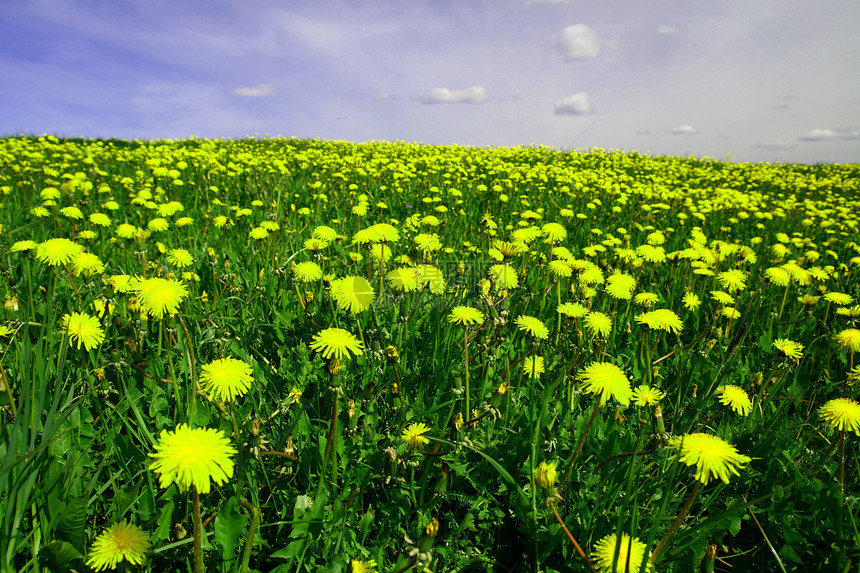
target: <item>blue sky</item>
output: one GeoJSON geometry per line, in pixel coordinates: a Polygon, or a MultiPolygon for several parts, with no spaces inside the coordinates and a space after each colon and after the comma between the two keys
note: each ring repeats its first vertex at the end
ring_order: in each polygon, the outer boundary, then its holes
{"type": "Polygon", "coordinates": [[[240,137],[266,134],[324,139],[411,141],[482,146],[547,145],[565,149],[602,147],[660,154],[706,156],[756,162],[860,162],[860,2],[831,0],[696,1],[692,0],[382,0],[341,2],[333,0],[5,0],[0,19],[0,133],[129,138],[240,137]]]}

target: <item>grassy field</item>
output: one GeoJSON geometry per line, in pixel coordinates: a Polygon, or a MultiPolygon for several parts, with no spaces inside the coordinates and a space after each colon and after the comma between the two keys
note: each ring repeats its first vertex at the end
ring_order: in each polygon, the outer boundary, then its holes
{"type": "Polygon", "coordinates": [[[417,571],[854,571],[860,558],[859,365],[860,165],[758,165],[602,151],[566,153],[546,148],[479,148],[275,139],[130,142],[23,137],[0,139],[0,270],[6,303],[0,333],[0,572],[39,570],[396,572],[417,571]]]}

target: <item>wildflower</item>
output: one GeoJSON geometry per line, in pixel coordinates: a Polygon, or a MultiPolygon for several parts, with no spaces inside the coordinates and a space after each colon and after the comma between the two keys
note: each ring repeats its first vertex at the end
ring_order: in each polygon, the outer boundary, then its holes
{"type": "Polygon", "coordinates": [[[808,294],[798,297],[797,301],[806,306],[810,307],[815,305],[822,297],[808,294]]]}
{"type": "Polygon", "coordinates": [[[577,374],[577,378],[585,383],[585,391],[594,394],[600,394],[600,404],[605,405],[610,396],[625,406],[629,405],[632,395],[632,391],[629,380],[622,369],[614,364],[603,362],[593,362],[584,368],[577,374]]]}
{"type": "Polygon", "coordinates": [[[134,565],[142,564],[144,556],[151,544],[145,532],[139,527],[123,520],[112,525],[101,533],[95,540],[90,549],[86,564],[96,571],[102,571],[106,569],[115,569],[120,562],[126,561],[134,565]]]}
{"type": "Polygon", "coordinates": [[[180,424],[175,431],[162,430],[158,442],[155,446],[156,452],[148,455],[156,460],[150,465],[150,469],[159,475],[159,484],[161,488],[166,488],[176,481],[181,492],[192,486],[200,493],[210,493],[210,479],[220,486],[233,476],[234,463],[229,457],[237,452],[227,437],[220,431],[210,428],[190,428],[184,424],[180,424]]]}
{"type": "Polygon", "coordinates": [[[526,315],[520,315],[515,321],[515,323],[521,331],[524,331],[531,335],[536,339],[548,339],[549,331],[542,321],[534,317],[526,315]]]}
{"type": "Polygon", "coordinates": [[[588,314],[588,309],[579,303],[566,302],[557,306],[557,312],[565,315],[571,318],[578,318],[588,314]]]}
{"type": "Polygon", "coordinates": [[[847,294],[838,292],[829,292],[824,295],[824,299],[829,302],[842,306],[846,305],[850,305],[853,301],[853,297],[847,294]]]}
{"type": "Polygon", "coordinates": [[[402,432],[402,439],[406,442],[409,449],[415,449],[425,444],[429,443],[429,439],[424,437],[423,434],[429,432],[430,428],[423,423],[414,423],[406,427],[402,432]]]}
{"type": "Polygon", "coordinates": [[[74,259],[82,250],[81,246],[66,238],[54,238],[38,244],[36,256],[39,261],[46,263],[52,266],[59,266],[71,263],[74,259]]]}
{"type": "Polygon", "coordinates": [[[720,397],[720,401],[723,405],[730,406],[733,411],[744,416],[748,415],[752,408],[752,404],[746,391],[739,387],[734,385],[719,386],[716,392],[720,397]]]}
{"type": "Polygon", "coordinates": [[[80,349],[82,343],[87,352],[104,342],[105,336],[104,332],[97,318],[84,313],[75,312],[70,315],[66,314],[60,319],[65,333],[69,335],[69,345],[72,346],[77,340],[77,348],[80,349]]]}
{"type": "Polygon", "coordinates": [[[687,292],[684,296],[682,300],[684,307],[691,311],[697,309],[701,305],[701,301],[698,295],[691,292],[687,292]]]}
{"type": "Polygon", "coordinates": [[[367,310],[370,306],[374,299],[374,289],[364,277],[356,276],[347,276],[331,282],[331,294],[338,306],[342,310],[346,310],[354,314],[367,310]]]}
{"type": "Polygon", "coordinates": [[[317,281],[322,278],[323,275],[322,270],[316,262],[310,261],[304,261],[296,264],[292,269],[293,275],[301,282],[305,283],[317,281]]]}
{"type": "Polygon", "coordinates": [[[332,228],[328,226],[318,226],[313,230],[312,235],[315,238],[323,241],[330,242],[336,240],[338,236],[337,231],[332,228]]]}
{"type": "Polygon", "coordinates": [[[362,355],[364,346],[362,342],[354,337],[351,333],[343,329],[337,328],[328,328],[315,335],[313,341],[310,345],[311,349],[321,352],[324,358],[328,359],[333,356],[337,359],[339,359],[345,356],[349,358],[351,353],[357,356],[362,355]]]}
{"type": "Polygon", "coordinates": [[[847,398],[838,398],[829,401],[819,408],[819,415],[828,425],[841,431],[853,431],[856,435],[860,435],[860,403],[847,398]]]}
{"type": "Polygon", "coordinates": [[[634,298],[634,302],[642,307],[647,308],[658,301],[659,297],[657,294],[648,292],[643,292],[638,294],[634,298]]]}
{"type": "Polygon", "coordinates": [[[184,268],[192,265],[194,261],[190,252],[185,249],[178,248],[172,249],[168,252],[168,262],[178,268],[184,268]]]}
{"type": "Polygon", "coordinates": [[[166,219],[162,218],[154,218],[147,223],[147,230],[155,232],[160,232],[165,231],[169,229],[169,223],[166,219]]]}
{"type": "Polygon", "coordinates": [[[564,260],[556,259],[549,262],[549,268],[553,275],[557,277],[570,277],[573,271],[570,267],[564,260]]]}
{"type": "Polygon", "coordinates": [[[771,267],[764,270],[764,274],[769,283],[779,287],[784,287],[788,285],[791,279],[790,273],[781,267],[771,267]]]}
{"type": "Polygon", "coordinates": [[[544,243],[557,243],[563,241],[567,236],[567,230],[561,224],[553,222],[544,224],[542,228],[542,233],[545,238],[544,243]]]}
{"type": "Polygon", "coordinates": [[[556,481],[557,475],[556,466],[555,462],[546,463],[546,461],[542,461],[534,471],[535,484],[542,489],[547,489],[553,487],[556,481]]]}
{"type": "Polygon", "coordinates": [[[502,290],[506,290],[516,288],[518,285],[518,277],[515,269],[509,265],[505,264],[497,264],[490,268],[489,272],[493,282],[497,289],[502,290]]]}
{"type": "Polygon", "coordinates": [[[584,320],[585,327],[588,328],[592,335],[604,337],[608,336],[611,331],[612,325],[612,321],[610,317],[602,312],[592,311],[587,314],[584,320]]]}
{"type": "Polygon", "coordinates": [[[210,399],[215,399],[219,401],[229,401],[246,393],[249,389],[253,379],[251,366],[245,362],[231,357],[215,360],[202,367],[200,378],[202,383],[201,390],[209,395],[210,399]]]}
{"type": "Polygon", "coordinates": [[[113,287],[114,291],[118,293],[124,293],[128,292],[131,278],[131,276],[127,275],[112,275],[108,280],[108,284],[113,287]]]}
{"type": "Polygon", "coordinates": [[[607,281],[606,290],[613,298],[625,300],[629,300],[632,296],[633,291],[637,282],[633,276],[623,273],[616,272],[608,277],[607,281]]]}
{"type": "Polygon", "coordinates": [[[724,288],[729,291],[734,292],[743,290],[745,288],[747,275],[745,272],[738,269],[734,269],[722,272],[717,275],[717,279],[724,288]]]}
{"type": "Polygon", "coordinates": [[[725,307],[721,309],[721,314],[726,317],[733,320],[740,317],[741,313],[734,308],[725,307]]]}
{"type": "Polygon", "coordinates": [[[707,484],[713,477],[717,477],[728,485],[730,474],[739,475],[736,468],[751,461],[750,457],[740,454],[735,447],[718,437],[712,435],[700,433],[693,433],[672,437],[669,441],[669,447],[680,449],[680,460],[689,466],[696,466],[695,478],[703,484],[707,484]]]}
{"type": "Polygon", "coordinates": [[[860,329],[850,328],[841,331],[834,336],[834,339],[838,344],[841,349],[850,351],[851,352],[856,352],[860,351],[860,329]]]}
{"type": "Polygon", "coordinates": [[[452,323],[457,323],[463,325],[482,324],[484,321],[484,314],[479,310],[471,307],[463,306],[458,306],[453,308],[448,317],[448,321],[452,323]]]}
{"type": "Polygon", "coordinates": [[[112,223],[110,218],[106,215],[100,212],[96,212],[89,215],[89,220],[92,224],[105,227],[109,227],[112,223]]]}
{"type": "Polygon", "coordinates": [[[386,276],[389,286],[396,291],[411,292],[418,288],[418,283],[416,279],[415,269],[411,268],[397,268],[390,271],[386,276]]]}
{"type": "Polygon", "coordinates": [[[351,573],[376,573],[377,564],[375,560],[371,560],[363,561],[355,559],[351,559],[351,573]]]}
{"type": "Polygon", "coordinates": [[[544,372],[544,359],[542,356],[534,357],[528,356],[523,362],[523,374],[532,378],[538,378],[540,374],[544,372]]]}
{"type": "Polygon", "coordinates": [[[68,218],[78,220],[83,218],[83,213],[78,207],[74,206],[68,206],[60,209],[60,214],[68,218]]]}
{"type": "Polygon", "coordinates": [[[683,327],[683,323],[679,317],[672,311],[668,309],[658,309],[635,316],[635,322],[642,324],[653,330],[663,330],[677,334],[683,327]]]}
{"type": "Polygon", "coordinates": [[[419,265],[415,267],[415,278],[417,283],[422,287],[427,286],[431,293],[439,295],[444,293],[446,284],[444,277],[440,269],[432,265],[419,265]]]}
{"type": "Polygon", "coordinates": [[[292,387],[288,394],[288,398],[294,403],[301,403],[302,390],[296,387],[292,387]]]}
{"type": "Polygon", "coordinates": [[[95,274],[100,274],[104,272],[105,266],[98,256],[92,253],[84,253],[82,252],[76,256],[73,262],[73,269],[76,276],[84,275],[85,277],[89,277],[95,274]]]}
{"type": "Polygon", "coordinates": [[[260,240],[268,238],[269,232],[265,228],[259,227],[254,227],[249,233],[249,238],[256,240],[260,240]]]}
{"type": "Polygon", "coordinates": [[[147,313],[159,319],[163,318],[165,313],[173,315],[178,311],[179,305],[188,294],[187,288],[182,282],[174,279],[155,278],[145,279],[134,277],[129,283],[129,290],[136,293],[135,300],[147,313]]]}
{"type": "Polygon", "coordinates": [[[599,573],[622,573],[645,572],[650,571],[652,567],[646,554],[647,546],[636,537],[631,538],[627,533],[622,533],[620,542],[616,533],[612,533],[599,540],[595,545],[591,558],[599,573]],[[616,548],[618,551],[617,562],[615,558],[616,548]],[[616,567],[612,568],[615,562],[616,567]]]}
{"type": "Polygon", "coordinates": [[[21,240],[23,241],[18,241],[12,244],[10,248],[10,252],[19,252],[32,250],[37,248],[39,244],[32,240],[21,240]]]}
{"type": "Polygon", "coordinates": [[[723,291],[711,291],[711,294],[716,301],[720,304],[725,306],[729,306],[735,304],[735,299],[729,294],[723,291]]]}
{"type": "Polygon", "coordinates": [[[637,406],[656,405],[661,400],[662,396],[660,391],[643,384],[634,389],[631,396],[632,399],[637,406]]]}
{"type": "Polygon", "coordinates": [[[775,339],[773,342],[775,348],[783,353],[786,357],[797,360],[802,356],[802,352],[804,348],[804,345],[787,339],[775,339]]]}

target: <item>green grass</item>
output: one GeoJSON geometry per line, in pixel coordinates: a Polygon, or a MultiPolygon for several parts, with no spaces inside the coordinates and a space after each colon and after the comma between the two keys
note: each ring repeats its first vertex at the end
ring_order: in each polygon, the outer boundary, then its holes
{"type": "Polygon", "coordinates": [[[209,571],[348,571],[356,559],[383,571],[587,571],[572,539],[591,557],[599,539],[626,532],[655,552],[659,571],[851,571],[858,564],[858,431],[838,431],[818,413],[833,398],[857,399],[856,327],[860,316],[858,221],[860,165],[759,165],[605,152],[564,153],[544,148],[489,149],[275,139],[126,142],[29,137],[0,139],[0,271],[6,302],[0,340],[0,572],[84,570],[94,539],[122,518],[143,528],[152,543],[140,571],[191,571],[195,568],[193,494],[174,485],[163,489],[149,466],[161,432],[184,424],[221,430],[235,448],[233,478],[200,497],[202,563],[209,571]],[[718,436],[752,459],[727,480],[700,484],[667,440],[694,432],[718,436]],[[133,293],[117,293],[108,280],[113,275],[174,276],[189,289],[176,314],[159,320],[136,309],[133,293]],[[633,388],[646,383],[661,392],[660,405],[622,405],[615,394],[604,406],[579,378],[583,368],[597,361],[620,366],[633,388]],[[199,391],[201,367],[228,355],[252,365],[250,391],[228,404],[214,403],[199,391]],[[89,277],[39,261],[35,250],[11,251],[13,244],[61,237],[73,240],[101,258],[106,270],[89,277]],[[334,365],[309,347],[315,336],[330,326],[344,329],[363,341],[364,353],[334,365]],[[367,311],[342,311],[329,291],[332,279],[363,276],[375,289],[367,311]],[[106,338],[89,351],[68,340],[60,318],[75,311],[98,317],[106,338]],[[389,270],[431,264],[445,280],[401,292],[385,279],[389,270]],[[355,233],[379,223],[392,224],[400,238],[384,243],[391,260],[376,261],[371,245],[352,244],[355,233]],[[611,318],[611,332],[603,336],[555,309],[569,300],[611,318]],[[615,271],[635,278],[634,296],[653,292],[651,307],[611,295],[604,282],[615,271]],[[683,321],[679,332],[648,328],[635,318],[652,309],[670,309],[683,321]],[[753,405],[746,416],[721,403],[719,389],[727,384],[744,388],[753,405]],[[468,328],[448,321],[454,306],[479,308],[486,321],[468,328]],[[550,330],[547,338],[534,338],[514,325],[521,314],[538,318],[550,330]],[[303,284],[292,272],[293,264],[318,262],[326,278],[303,284]],[[427,443],[410,450],[401,433],[414,422],[428,425],[427,443]],[[535,470],[541,462],[556,463],[556,489],[536,487],[535,470]],[[339,237],[319,251],[306,242],[321,224],[333,228],[339,237]],[[518,286],[504,288],[489,269],[503,262],[516,270],[518,286]],[[173,268],[167,256],[174,247],[188,250],[195,260],[189,268],[173,268]],[[804,345],[799,359],[789,358],[773,345],[780,338],[804,345]],[[522,371],[526,357],[544,357],[544,372],[532,379],[522,371]],[[548,262],[565,258],[564,246],[572,257],[570,277],[558,276],[548,262]],[[778,266],[790,272],[788,286],[773,284],[765,271],[778,266]],[[724,286],[720,272],[743,271],[745,287],[724,286]],[[548,244],[545,224],[562,224],[567,237],[548,244]],[[278,224],[264,239],[250,239],[251,230],[268,221],[278,224]],[[161,207],[168,230],[144,232],[161,207]],[[691,310],[681,303],[686,292],[698,295],[702,306],[691,310]],[[123,222],[140,229],[135,239],[117,236],[123,222]],[[96,211],[112,218],[110,228],[88,222],[96,211]],[[826,301],[827,292],[853,296],[847,305],[826,301]],[[58,190],[37,217],[45,188],[58,190]],[[720,305],[714,291],[726,291],[733,302],[720,305]],[[60,213],[77,205],[83,220],[60,213]],[[171,200],[184,210],[164,214],[171,200]]]}

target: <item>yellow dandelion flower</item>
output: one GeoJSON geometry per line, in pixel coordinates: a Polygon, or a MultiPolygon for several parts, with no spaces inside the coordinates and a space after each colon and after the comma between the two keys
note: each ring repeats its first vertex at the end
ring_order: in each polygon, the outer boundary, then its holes
{"type": "Polygon", "coordinates": [[[669,447],[679,449],[681,461],[691,467],[695,466],[695,478],[703,484],[707,484],[713,477],[717,477],[728,485],[730,474],[739,475],[736,468],[751,461],[750,457],[740,454],[735,447],[718,437],[712,435],[700,433],[693,433],[672,437],[669,441],[669,447]]]}
{"type": "Polygon", "coordinates": [[[376,570],[377,564],[375,560],[369,560],[365,561],[354,559],[352,559],[350,564],[351,566],[351,573],[376,573],[377,569],[376,570]]]}
{"type": "Polygon", "coordinates": [[[646,545],[636,537],[631,538],[627,533],[622,533],[620,541],[616,533],[612,533],[600,539],[595,545],[591,558],[598,573],[621,573],[648,572],[652,570],[652,564],[648,561],[649,557],[646,545]],[[617,562],[615,556],[618,549],[617,562]]]}
{"type": "Polygon", "coordinates": [[[797,360],[801,358],[804,345],[787,339],[775,339],[773,342],[775,348],[783,353],[786,357],[797,360]]]}
{"type": "Polygon", "coordinates": [[[526,332],[531,335],[536,339],[547,339],[549,335],[549,331],[542,321],[534,317],[526,315],[519,315],[514,323],[518,326],[519,330],[526,332]]]}
{"type": "Polygon", "coordinates": [[[69,345],[72,346],[77,340],[77,348],[80,349],[82,344],[87,351],[91,350],[104,342],[105,336],[104,332],[98,319],[85,313],[74,312],[70,315],[66,313],[61,319],[61,323],[64,331],[69,337],[69,345]]]}
{"type": "Polygon", "coordinates": [[[786,287],[790,282],[791,276],[785,269],[778,267],[772,267],[765,269],[764,273],[768,282],[778,287],[786,287]]]}
{"type": "Polygon", "coordinates": [[[401,437],[407,444],[409,449],[413,449],[418,448],[423,445],[429,443],[429,439],[422,434],[429,432],[431,428],[422,423],[413,423],[404,429],[401,437]]]}
{"type": "Polygon", "coordinates": [[[522,368],[523,370],[523,374],[531,378],[537,378],[545,371],[544,366],[544,358],[541,356],[534,357],[530,356],[524,359],[522,368]]]}
{"type": "Polygon", "coordinates": [[[183,282],[173,279],[156,278],[144,279],[135,277],[129,281],[129,290],[136,293],[135,300],[148,314],[161,320],[166,313],[171,315],[177,313],[181,302],[189,294],[183,282]]]}
{"type": "Polygon", "coordinates": [[[483,313],[479,310],[472,307],[462,306],[458,306],[453,308],[448,317],[448,322],[455,323],[468,326],[468,325],[483,324],[485,318],[483,313]]]}
{"type": "Polygon", "coordinates": [[[95,571],[102,571],[108,569],[116,569],[118,564],[124,561],[134,565],[141,565],[145,555],[149,549],[150,544],[147,534],[139,527],[123,520],[110,526],[97,537],[90,548],[86,564],[95,571]]]}
{"type": "Polygon", "coordinates": [[[643,384],[634,389],[631,398],[637,406],[641,406],[654,405],[658,404],[662,397],[662,395],[660,391],[647,385],[643,384]]]}
{"type": "Polygon", "coordinates": [[[629,300],[632,296],[637,282],[633,276],[623,273],[616,272],[608,277],[605,289],[613,298],[625,300],[629,300]]]}
{"type": "Polygon", "coordinates": [[[648,292],[641,292],[634,297],[634,303],[646,308],[659,301],[659,297],[657,294],[648,292]]]}
{"type": "Polygon", "coordinates": [[[539,488],[546,489],[550,488],[554,486],[557,478],[556,462],[549,462],[543,461],[535,468],[534,473],[535,483],[539,488]]]}
{"type": "Polygon", "coordinates": [[[41,243],[37,247],[36,258],[40,261],[48,264],[52,266],[61,266],[73,262],[74,258],[82,252],[82,247],[70,240],[65,238],[53,238],[41,243]]]}
{"type": "Polygon", "coordinates": [[[415,269],[411,268],[396,268],[387,273],[386,278],[390,287],[395,290],[401,292],[412,292],[418,288],[418,284],[416,277],[415,269]]]}
{"type": "Polygon", "coordinates": [[[735,299],[729,294],[723,291],[711,291],[712,297],[720,304],[724,306],[729,306],[735,304],[735,299]]]}
{"type": "Polygon", "coordinates": [[[722,272],[717,275],[717,279],[723,288],[731,292],[735,292],[745,290],[747,275],[745,272],[738,269],[734,269],[722,272]]]}
{"type": "Polygon", "coordinates": [[[373,301],[375,293],[373,288],[365,278],[360,276],[347,276],[331,282],[331,294],[340,309],[355,314],[362,312],[368,309],[373,301]]]}
{"type": "Polygon", "coordinates": [[[819,408],[819,415],[828,425],[841,431],[853,431],[856,435],[860,435],[860,403],[847,398],[838,398],[829,401],[819,408]]]}
{"type": "Polygon", "coordinates": [[[169,250],[168,254],[168,262],[172,265],[178,268],[184,268],[192,265],[194,261],[192,254],[185,249],[177,248],[169,250]]]}
{"type": "Polygon", "coordinates": [[[231,357],[217,359],[202,367],[200,377],[201,383],[201,390],[214,400],[225,402],[230,401],[245,394],[250,388],[253,379],[251,366],[245,362],[231,357]]]}
{"type": "Polygon", "coordinates": [[[610,397],[627,407],[632,397],[632,391],[629,379],[621,368],[613,364],[604,362],[593,362],[578,372],[577,378],[585,383],[584,390],[589,393],[599,395],[601,405],[606,404],[610,397]]]}
{"type": "Polygon", "coordinates": [[[688,292],[683,296],[682,302],[687,309],[691,311],[697,309],[701,305],[701,301],[698,295],[692,292],[688,292]]]}
{"type": "Polygon", "coordinates": [[[304,261],[296,264],[292,269],[293,274],[299,281],[305,283],[319,281],[323,275],[322,270],[316,262],[310,261],[304,261]]]}
{"type": "Polygon", "coordinates": [[[585,307],[578,303],[567,302],[557,306],[557,312],[565,315],[571,318],[579,318],[588,314],[589,310],[585,307]]]}
{"type": "Polygon", "coordinates": [[[748,415],[752,409],[752,403],[746,391],[739,387],[734,385],[725,385],[718,387],[716,392],[719,397],[721,403],[726,406],[730,406],[733,411],[744,416],[748,415]]]}
{"type": "Polygon", "coordinates": [[[75,258],[73,262],[73,269],[76,276],[81,276],[90,277],[94,274],[100,274],[104,272],[105,268],[104,264],[98,256],[92,253],[80,253],[75,258]]]}
{"type": "Polygon", "coordinates": [[[315,335],[311,344],[310,348],[322,353],[323,357],[326,359],[333,357],[339,360],[344,357],[350,358],[350,352],[357,356],[363,354],[364,344],[349,332],[343,329],[337,328],[328,328],[315,335]]]}
{"type": "Polygon", "coordinates": [[[89,220],[92,224],[100,226],[107,227],[111,226],[112,222],[110,218],[105,214],[98,212],[96,212],[89,215],[89,220]]]}
{"type": "Polygon", "coordinates": [[[515,288],[518,286],[518,278],[516,270],[511,266],[507,264],[499,264],[491,267],[489,273],[494,285],[500,290],[507,290],[515,288]]]}
{"type": "Polygon", "coordinates": [[[844,293],[836,292],[829,292],[823,295],[823,297],[826,301],[833,303],[833,304],[843,306],[852,304],[853,300],[852,296],[844,293]]]}
{"type": "Polygon", "coordinates": [[[234,464],[230,456],[237,453],[227,437],[220,431],[210,428],[191,428],[181,423],[173,432],[163,430],[155,447],[156,451],[148,455],[154,459],[149,468],[159,476],[159,484],[161,488],[168,488],[174,481],[182,492],[193,486],[201,493],[209,493],[212,479],[219,486],[226,482],[233,474],[234,464]]]}
{"type": "Polygon", "coordinates": [[[644,325],[653,330],[664,330],[676,334],[680,332],[683,327],[683,323],[679,317],[672,311],[668,309],[657,309],[636,316],[634,320],[638,323],[644,325]]]}
{"type": "Polygon", "coordinates": [[[834,336],[834,339],[841,349],[850,351],[851,352],[856,352],[860,351],[860,329],[850,328],[841,331],[834,336]]]}
{"type": "Polygon", "coordinates": [[[592,311],[587,314],[584,320],[584,324],[585,326],[593,336],[607,337],[610,333],[612,328],[612,321],[610,317],[602,312],[592,311]]]}

